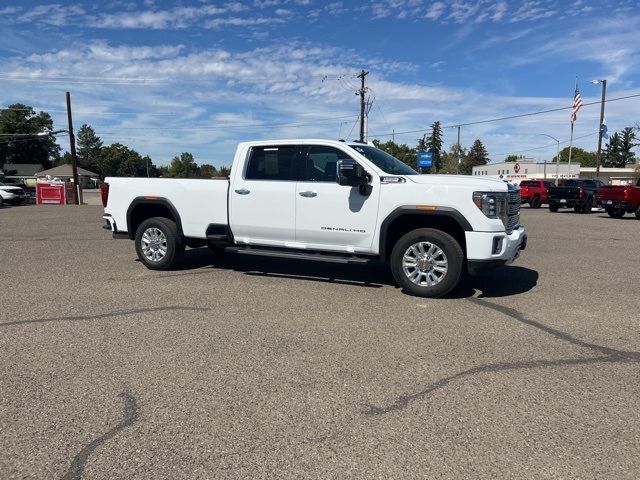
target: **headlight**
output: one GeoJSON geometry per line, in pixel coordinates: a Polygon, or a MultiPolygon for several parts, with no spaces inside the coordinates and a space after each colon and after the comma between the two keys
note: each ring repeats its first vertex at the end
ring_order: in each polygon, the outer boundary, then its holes
{"type": "Polygon", "coordinates": [[[505,193],[497,192],[473,192],[473,201],[478,208],[483,212],[483,214],[489,218],[497,218],[501,219],[507,214],[507,197],[505,193]]]}

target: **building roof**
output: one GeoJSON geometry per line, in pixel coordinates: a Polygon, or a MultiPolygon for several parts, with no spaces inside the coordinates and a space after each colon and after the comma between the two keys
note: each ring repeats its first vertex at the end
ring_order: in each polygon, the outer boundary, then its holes
{"type": "Polygon", "coordinates": [[[41,164],[19,164],[7,163],[3,165],[2,169],[6,175],[25,176],[34,176],[38,173],[42,171],[43,168],[41,164]]]}
{"type": "MultiPolygon", "coordinates": [[[[49,175],[53,177],[72,177],[73,173],[71,164],[65,164],[46,170],[39,172],[37,176],[44,176],[49,175]]],[[[77,167],[78,176],[98,177],[99,175],[93,172],[87,170],[80,167],[77,167]]]]}

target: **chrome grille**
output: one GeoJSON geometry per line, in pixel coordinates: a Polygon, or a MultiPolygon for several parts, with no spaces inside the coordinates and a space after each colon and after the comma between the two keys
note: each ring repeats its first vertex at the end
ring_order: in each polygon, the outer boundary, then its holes
{"type": "Polygon", "coordinates": [[[507,208],[507,216],[504,222],[507,233],[511,234],[515,228],[519,225],[520,221],[520,208],[521,204],[520,195],[520,191],[518,187],[513,186],[509,185],[509,190],[507,196],[508,201],[507,208]]]}

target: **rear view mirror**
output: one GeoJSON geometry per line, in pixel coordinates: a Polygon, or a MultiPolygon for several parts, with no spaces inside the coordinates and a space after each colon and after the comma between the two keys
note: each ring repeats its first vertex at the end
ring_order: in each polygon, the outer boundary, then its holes
{"type": "Polygon", "coordinates": [[[344,159],[337,162],[337,184],[345,186],[359,186],[368,184],[368,179],[365,171],[355,160],[349,159],[344,159]]]}

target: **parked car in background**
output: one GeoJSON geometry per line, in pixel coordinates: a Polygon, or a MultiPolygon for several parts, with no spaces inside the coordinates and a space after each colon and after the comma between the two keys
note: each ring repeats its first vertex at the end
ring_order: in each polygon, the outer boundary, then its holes
{"type": "Polygon", "coordinates": [[[621,186],[603,186],[598,189],[596,199],[597,205],[604,209],[610,217],[617,218],[621,218],[627,213],[635,213],[636,218],[640,219],[640,178],[635,186],[631,185],[621,186]]]}
{"type": "Polygon", "coordinates": [[[561,208],[573,208],[576,213],[590,213],[595,203],[596,191],[605,184],[601,181],[592,179],[576,180],[570,179],[564,181],[562,185],[557,187],[555,186],[549,188],[548,204],[550,212],[556,212],[561,208]]]}
{"type": "Polygon", "coordinates": [[[24,190],[20,187],[0,182],[0,195],[3,199],[3,203],[7,204],[18,205],[26,201],[26,194],[24,190]]]}
{"type": "Polygon", "coordinates": [[[520,194],[522,203],[528,203],[531,208],[540,208],[542,204],[548,203],[548,198],[549,188],[555,186],[552,182],[544,180],[539,180],[523,180],[520,184],[520,194]]]}

